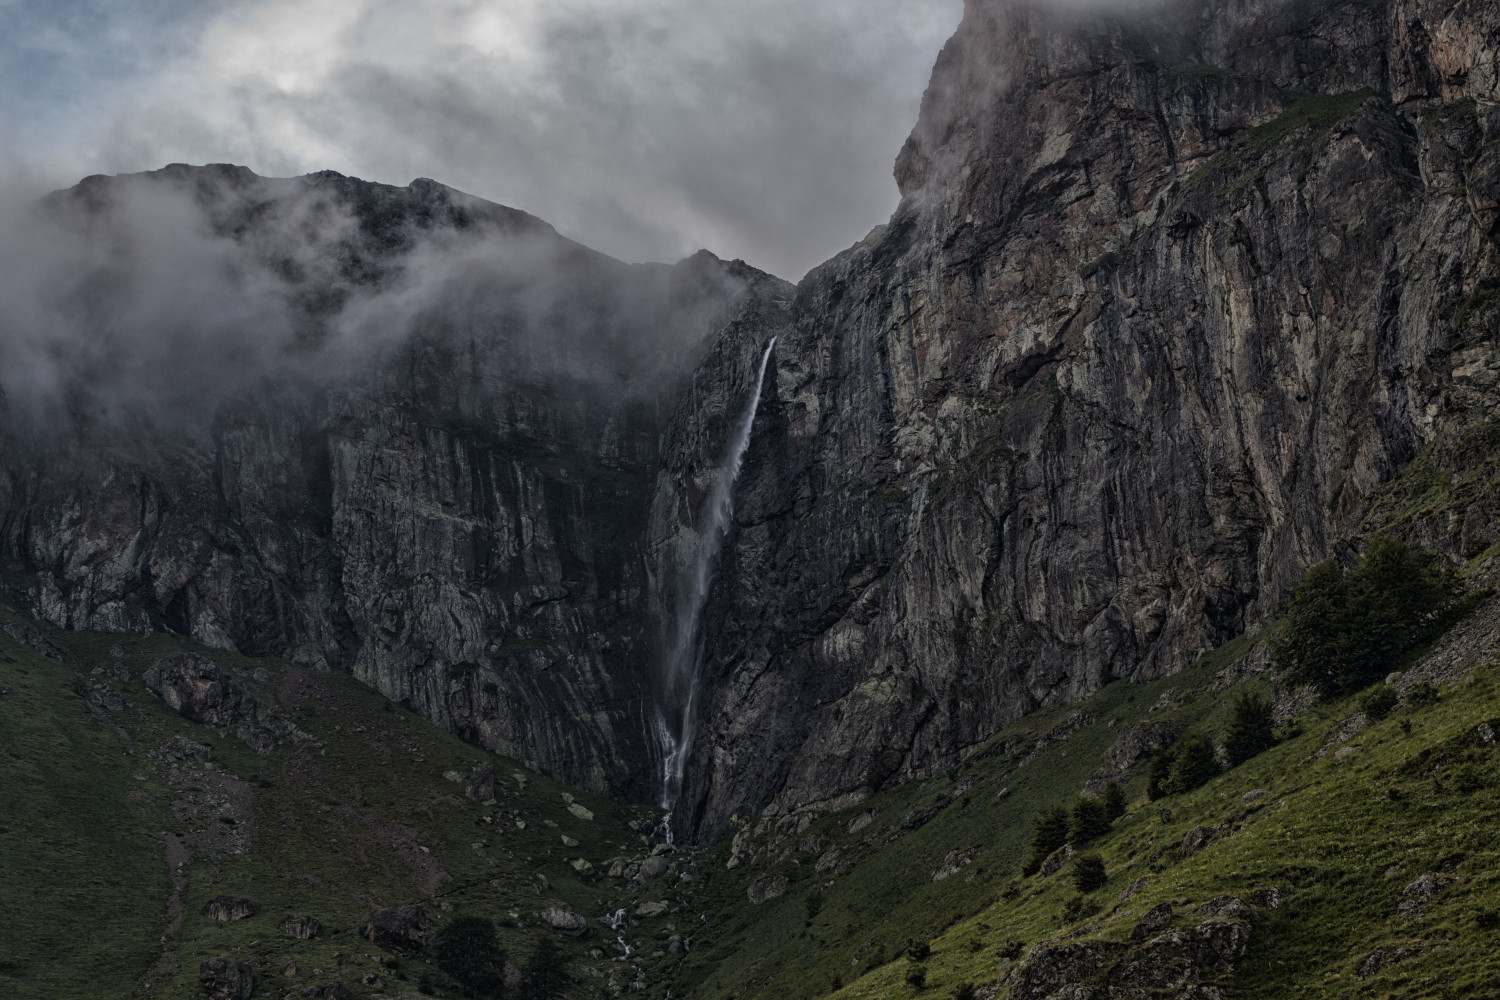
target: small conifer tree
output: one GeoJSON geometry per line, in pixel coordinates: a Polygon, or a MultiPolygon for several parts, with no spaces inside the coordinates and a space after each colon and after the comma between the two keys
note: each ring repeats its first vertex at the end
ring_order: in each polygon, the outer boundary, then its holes
{"type": "Polygon", "coordinates": [[[1124,791],[1118,782],[1110,781],[1105,788],[1103,798],[1103,804],[1107,818],[1112,822],[1125,814],[1127,804],[1124,791]]]}
{"type": "Polygon", "coordinates": [[[1237,766],[1270,748],[1274,743],[1274,726],[1272,718],[1272,704],[1266,697],[1243,691],[1236,699],[1231,720],[1223,743],[1231,767],[1237,766]]]}
{"type": "Polygon", "coordinates": [[[1060,804],[1054,804],[1043,811],[1036,819],[1031,855],[1022,873],[1030,875],[1038,871],[1048,855],[1063,846],[1068,841],[1070,818],[1068,810],[1060,804]]]}
{"type": "Polygon", "coordinates": [[[1183,737],[1176,746],[1167,787],[1169,794],[1181,794],[1196,789],[1218,774],[1219,768],[1214,744],[1202,735],[1193,733],[1183,737]]]}
{"type": "Polygon", "coordinates": [[[1070,840],[1076,844],[1088,843],[1107,833],[1110,828],[1110,820],[1103,801],[1096,797],[1081,795],[1075,802],[1071,813],[1068,834],[1070,840]]]}

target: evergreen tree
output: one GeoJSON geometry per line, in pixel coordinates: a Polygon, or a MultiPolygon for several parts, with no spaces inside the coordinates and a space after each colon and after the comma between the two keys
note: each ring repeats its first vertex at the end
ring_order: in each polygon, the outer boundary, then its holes
{"type": "Polygon", "coordinates": [[[573,978],[568,971],[568,959],[551,938],[543,937],[537,943],[522,969],[518,1000],[560,1000],[573,978]]]}
{"type": "Polygon", "coordinates": [[[1168,794],[1181,794],[1196,789],[1218,774],[1219,768],[1213,743],[1202,735],[1193,733],[1184,736],[1174,749],[1174,757],[1166,787],[1168,794]]]}
{"type": "Polygon", "coordinates": [[[1075,844],[1084,844],[1092,841],[1108,832],[1110,828],[1110,819],[1106,811],[1104,803],[1096,797],[1080,795],[1075,802],[1071,814],[1067,837],[1075,844]]]}
{"type": "Polygon", "coordinates": [[[1175,752],[1169,748],[1162,748],[1155,752],[1152,757],[1148,774],[1147,794],[1150,801],[1156,801],[1170,794],[1168,787],[1175,758],[1175,752]]]}
{"type": "Polygon", "coordinates": [[[505,953],[500,949],[493,922],[486,917],[461,915],[449,921],[435,937],[432,945],[433,957],[438,967],[458,984],[465,997],[491,1000],[500,996],[504,986],[505,953]]]}
{"type": "Polygon", "coordinates": [[[1111,823],[1125,814],[1127,804],[1125,794],[1122,787],[1116,781],[1110,781],[1104,789],[1103,802],[1106,815],[1111,823]]]}
{"type": "Polygon", "coordinates": [[[1296,590],[1279,631],[1270,642],[1273,659],[1294,682],[1312,684],[1328,699],[1365,687],[1393,668],[1404,654],[1441,633],[1464,608],[1462,580],[1434,554],[1383,536],[1371,541],[1367,553],[1353,571],[1347,573],[1333,560],[1315,566],[1296,590]]]}
{"type": "Polygon", "coordinates": [[[1031,855],[1022,873],[1028,875],[1034,874],[1049,855],[1067,842],[1069,831],[1070,819],[1068,810],[1060,804],[1054,804],[1038,815],[1035,824],[1031,855]]]}
{"type": "Polygon", "coordinates": [[[1274,743],[1274,731],[1271,702],[1262,696],[1242,691],[1236,699],[1233,708],[1233,713],[1224,741],[1225,750],[1231,767],[1237,766],[1270,748],[1274,743]]]}

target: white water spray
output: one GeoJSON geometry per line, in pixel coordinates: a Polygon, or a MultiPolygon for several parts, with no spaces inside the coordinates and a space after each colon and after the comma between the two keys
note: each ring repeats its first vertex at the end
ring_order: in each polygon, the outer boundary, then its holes
{"type": "Polygon", "coordinates": [[[672,842],[671,813],[680,795],[686,766],[695,733],[698,693],[698,666],[701,650],[701,616],[706,603],[723,540],[733,515],[733,490],[748,448],[770,355],[776,342],[774,336],[768,343],[762,356],[753,394],[736,427],[717,480],[705,505],[697,548],[681,582],[662,679],[662,689],[654,722],[655,737],[661,754],[661,807],[667,812],[662,827],[666,840],[672,842]]]}

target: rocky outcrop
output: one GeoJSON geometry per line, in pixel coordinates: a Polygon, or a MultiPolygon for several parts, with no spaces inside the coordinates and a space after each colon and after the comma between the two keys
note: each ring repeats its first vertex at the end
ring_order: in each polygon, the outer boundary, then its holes
{"type": "Polygon", "coordinates": [[[424,909],[417,905],[373,909],[361,933],[364,938],[379,947],[396,952],[418,952],[425,943],[431,926],[424,909]]]}
{"type": "MultiPolygon", "coordinates": [[[[650,630],[642,535],[663,426],[682,384],[719,329],[786,287],[754,270],[701,254],[677,265],[624,265],[564,239],[542,221],[423,180],[399,189],[329,173],[270,180],[233,166],[176,167],[144,175],[91,179],[45,202],[46,234],[80,240],[80,274],[57,277],[59,298],[93,303],[107,330],[80,309],[57,322],[71,339],[52,352],[80,365],[56,397],[15,390],[0,396],[0,561],[34,581],[14,595],[55,625],[106,630],[174,630],[212,646],[348,669],[384,693],[476,743],[516,754],[576,784],[628,793],[647,776],[642,718],[650,630]],[[178,253],[192,280],[156,269],[158,252],[178,253]],[[92,247],[108,245],[118,263],[90,272],[92,247]]],[[[0,348],[11,373],[26,370],[25,337],[0,348]]]]}
{"type": "Polygon", "coordinates": [[[172,709],[192,721],[215,727],[224,727],[255,718],[257,706],[253,698],[230,682],[216,662],[194,654],[181,654],[158,662],[144,672],[143,680],[147,688],[162,699],[172,709]]]}
{"type": "Polygon", "coordinates": [[[209,1000],[250,1000],[254,993],[255,981],[254,971],[249,964],[224,957],[204,961],[200,966],[199,982],[209,1000]]]}
{"type": "MultiPolygon", "coordinates": [[[[1112,678],[1156,679],[1270,614],[1309,564],[1335,552],[1381,484],[1429,443],[1497,414],[1496,239],[1490,164],[1500,143],[1496,8],[1390,0],[1202,4],[1165,0],[1120,13],[1022,0],[969,0],[963,24],[938,61],[919,122],[895,166],[903,201],[889,224],[804,279],[774,350],[707,621],[701,725],[678,822],[710,839],[728,831],[731,817],[857,802],[872,778],[932,773],[1021,713],[1084,695],[1112,678]]],[[[668,545],[688,519],[726,407],[708,424],[674,424],[653,510],[654,547],[668,545]]],[[[701,400],[743,397],[756,347],[742,343],[712,353],[693,384],[701,400]]]]}
{"type": "Polygon", "coordinates": [[[289,914],[281,921],[280,928],[282,933],[290,937],[301,940],[310,940],[318,936],[322,927],[321,923],[317,918],[307,915],[297,915],[289,914]]]}
{"type": "Polygon", "coordinates": [[[224,895],[212,898],[203,905],[202,914],[210,919],[221,922],[230,922],[244,919],[257,913],[257,905],[248,898],[224,895]]]}
{"type": "Polygon", "coordinates": [[[1252,931],[1249,922],[1214,918],[1184,929],[1166,927],[1143,941],[1138,933],[1132,943],[1093,941],[1040,944],[1003,981],[1004,995],[1015,1000],[1048,1000],[1059,997],[1087,996],[1101,1000],[1124,1000],[1146,996],[1166,996],[1217,1000],[1224,995],[1211,981],[1231,973],[1247,953],[1252,931]]]}

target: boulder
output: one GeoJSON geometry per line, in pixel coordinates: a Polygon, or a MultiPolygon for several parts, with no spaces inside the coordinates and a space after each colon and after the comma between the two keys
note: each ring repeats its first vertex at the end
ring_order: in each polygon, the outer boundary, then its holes
{"type": "Polygon", "coordinates": [[[543,910],[539,915],[541,920],[554,929],[573,937],[582,937],[587,931],[588,927],[587,920],[579,914],[565,907],[555,906],[543,910]]]}
{"type": "Polygon", "coordinates": [[[481,802],[491,801],[495,798],[496,784],[496,776],[494,767],[492,763],[486,762],[475,767],[465,782],[465,796],[471,800],[481,802]]]}
{"type": "Polygon", "coordinates": [[[1422,916],[1425,904],[1441,891],[1449,881],[1446,877],[1434,872],[1428,872],[1407,885],[1403,891],[1403,899],[1398,908],[1398,914],[1407,921],[1414,921],[1422,916]]]}
{"type": "Polygon", "coordinates": [[[256,904],[248,898],[225,895],[220,895],[208,900],[202,908],[202,914],[211,919],[222,922],[238,921],[253,915],[257,909],[256,904]]]}
{"type": "Polygon", "coordinates": [[[144,672],[143,681],[148,689],[181,715],[193,721],[216,727],[226,727],[255,717],[256,705],[255,700],[234,686],[215,662],[197,654],[186,653],[159,660],[144,672]]]}
{"type": "Polygon", "coordinates": [[[281,931],[288,936],[300,940],[310,940],[318,935],[321,930],[321,924],[319,920],[309,915],[296,915],[288,914],[280,924],[281,931]]]}
{"type": "Polygon", "coordinates": [[[1075,851],[1071,844],[1067,844],[1052,853],[1043,862],[1039,871],[1043,877],[1051,876],[1061,869],[1064,864],[1074,856],[1075,851]]]}
{"type": "Polygon", "coordinates": [[[760,904],[784,895],[790,887],[790,881],[784,876],[766,876],[756,880],[747,888],[747,894],[751,904],[760,904]]]}
{"type": "Polygon", "coordinates": [[[218,957],[200,963],[199,981],[209,1000],[250,1000],[254,992],[255,980],[253,969],[249,964],[226,957],[218,957]]]}
{"type": "Polygon", "coordinates": [[[421,949],[425,943],[430,926],[424,910],[418,904],[373,910],[361,933],[363,937],[379,947],[389,950],[413,952],[421,949]]]}
{"type": "Polygon", "coordinates": [[[1191,857],[1208,844],[1214,836],[1214,829],[1202,826],[1198,826],[1188,831],[1180,845],[1180,852],[1185,859],[1191,857]]]}
{"type": "Polygon", "coordinates": [[[642,879],[653,879],[666,873],[670,867],[670,862],[663,856],[654,856],[646,859],[641,865],[639,874],[642,879]]]}
{"type": "Polygon", "coordinates": [[[567,805],[568,812],[576,818],[586,821],[591,821],[595,818],[593,812],[581,804],[576,802],[567,805]]]}
{"type": "Polygon", "coordinates": [[[635,915],[639,917],[648,918],[660,916],[668,912],[669,907],[667,903],[663,901],[651,901],[640,905],[635,911],[635,915]]]}
{"type": "Polygon", "coordinates": [[[1249,805],[1261,800],[1270,794],[1268,790],[1258,788],[1245,793],[1240,800],[1243,805],[1249,805]]]}

